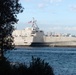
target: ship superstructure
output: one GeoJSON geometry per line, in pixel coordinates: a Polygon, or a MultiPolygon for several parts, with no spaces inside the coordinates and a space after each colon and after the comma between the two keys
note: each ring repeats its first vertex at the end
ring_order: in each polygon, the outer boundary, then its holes
{"type": "Polygon", "coordinates": [[[59,34],[55,34],[45,35],[43,31],[39,29],[39,28],[36,23],[36,19],[35,21],[34,17],[32,21],[29,21],[33,24],[32,25],[31,27],[28,27],[22,30],[14,30],[12,34],[14,38],[14,44],[17,46],[32,46],[37,47],[38,45],[38,47],[42,46],[40,47],[45,46],[49,46],[52,47],[50,46],[55,47],[68,47],[66,46],[72,47],[76,47],[76,37],[74,36],[70,36],[64,35],[66,36],[59,34]]]}
{"type": "Polygon", "coordinates": [[[44,42],[43,35],[44,37],[44,32],[41,30],[39,28],[36,23],[36,19],[35,21],[34,17],[32,21],[29,21],[32,23],[32,27],[28,27],[23,30],[14,30],[12,34],[14,38],[14,44],[17,46],[29,46],[33,45],[34,47],[34,45],[38,46],[35,44],[42,43],[44,42]]]}

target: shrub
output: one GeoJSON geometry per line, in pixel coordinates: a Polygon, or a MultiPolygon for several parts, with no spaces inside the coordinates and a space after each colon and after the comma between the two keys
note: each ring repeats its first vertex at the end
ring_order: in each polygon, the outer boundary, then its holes
{"type": "Polygon", "coordinates": [[[32,63],[31,61],[28,71],[29,69],[29,75],[54,75],[52,67],[46,62],[44,62],[44,60],[39,59],[41,58],[36,58],[32,57],[32,63]]]}
{"type": "Polygon", "coordinates": [[[54,75],[52,67],[46,62],[44,62],[44,60],[39,59],[41,58],[36,58],[32,57],[32,62],[30,62],[30,65],[28,67],[24,64],[19,64],[19,63],[15,65],[10,65],[10,62],[8,61],[7,60],[5,57],[1,60],[0,61],[0,75],[54,75]]]}

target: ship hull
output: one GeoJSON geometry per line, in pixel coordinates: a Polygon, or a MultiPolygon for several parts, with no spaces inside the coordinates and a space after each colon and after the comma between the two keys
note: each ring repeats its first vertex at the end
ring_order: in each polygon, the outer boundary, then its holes
{"type": "Polygon", "coordinates": [[[29,45],[24,44],[26,45],[15,45],[15,47],[76,47],[76,42],[68,42],[64,41],[66,42],[33,42],[29,45]]]}
{"type": "Polygon", "coordinates": [[[34,42],[36,43],[31,43],[31,45],[29,46],[36,47],[76,47],[76,42],[50,42],[40,43],[34,42]]]}

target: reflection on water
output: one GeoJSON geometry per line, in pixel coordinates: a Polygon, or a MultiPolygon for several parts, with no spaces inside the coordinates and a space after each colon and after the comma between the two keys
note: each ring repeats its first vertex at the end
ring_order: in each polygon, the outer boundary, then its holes
{"type": "Polygon", "coordinates": [[[36,48],[32,47],[28,47],[24,48],[18,48],[14,50],[10,51],[7,51],[5,55],[8,59],[9,61],[14,62],[24,63],[28,65],[31,60],[32,55],[33,56],[35,57],[39,57],[44,60],[46,61],[44,62],[47,62],[53,67],[55,75],[76,75],[76,48],[68,48],[64,47],[66,48],[62,48],[56,47],[58,48],[54,47],[56,48],[44,47],[34,47],[36,48]]]}

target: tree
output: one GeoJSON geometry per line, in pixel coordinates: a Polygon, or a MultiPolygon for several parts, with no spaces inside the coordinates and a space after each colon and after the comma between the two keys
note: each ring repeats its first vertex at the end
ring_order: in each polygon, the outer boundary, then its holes
{"type": "Polygon", "coordinates": [[[9,50],[7,49],[11,50],[9,49],[13,48],[13,44],[12,46],[13,41],[12,32],[14,29],[14,24],[18,22],[17,15],[18,14],[22,12],[23,12],[23,8],[19,2],[19,0],[0,0],[0,57],[1,57],[5,56],[3,55],[4,51],[9,50]]]}

